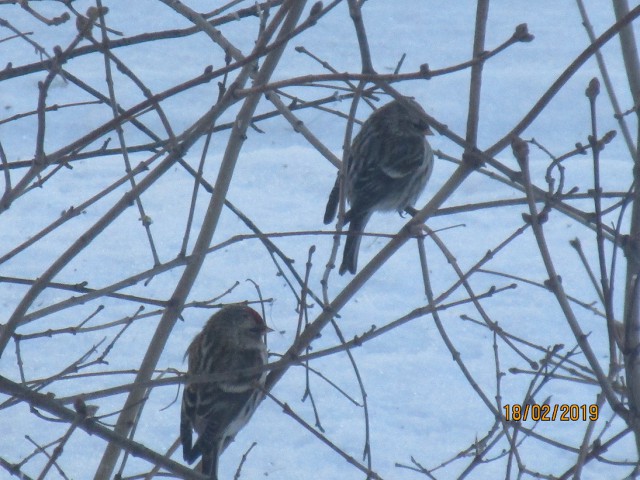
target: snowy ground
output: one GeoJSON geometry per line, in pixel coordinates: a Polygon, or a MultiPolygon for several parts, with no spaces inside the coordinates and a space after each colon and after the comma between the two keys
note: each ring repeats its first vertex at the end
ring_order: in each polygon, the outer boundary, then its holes
{"type": "MultiPolygon", "coordinates": [[[[411,457],[430,470],[455,457],[489,432],[496,420],[463,376],[429,314],[405,324],[354,350],[369,404],[373,469],[386,479],[428,478],[395,464],[411,465],[411,457]]],[[[485,65],[478,145],[485,149],[512,129],[560,74],[589,44],[574,2],[516,0],[491,4],[486,47],[491,50],[511,36],[516,25],[526,22],[536,41],[512,46],[485,65]]],[[[321,223],[325,202],[335,178],[335,169],[280,117],[258,124],[263,133],[249,130],[227,198],[265,233],[331,231],[321,223]]],[[[375,69],[389,74],[405,52],[404,72],[416,71],[422,63],[435,70],[470,59],[475,11],[471,2],[369,0],[363,10],[375,69]]],[[[242,478],[303,479],[365,478],[268,399],[222,457],[220,478],[232,478],[243,453],[257,441],[243,467],[242,478]]],[[[260,242],[254,238],[224,246],[209,256],[187,301],[206,301],[239,284],[221,303],[259,299],[250,278],[272,302],[266,305],[267,323],[277,331],[268,339],[271,352],[284,353],[296,335],[296,300],[260,242]]],[[[124,175],[123,159],[113,156],[78,161],[17,201],[0,216],[0,256],[34,235],[71,207],[82,203],[124,175]]],[[[415,241],[408,242],[345,306],[338,321],[347,340],[427,305],[415,241]]],[[[100,288],[154,267],[138,210],[131,206],[55,278],[56,282],[100,288]]],[[[518,287],[482,301],[487,313],[507,331],[543,347],[563,344],[563,355],[577,344],[551,293],[519,281],[518,287]]],[[[224,57],[204,34],[114,50],[155,93],[194,77],[210,64],[221,66],[224,57]]],[[[525,205],[433,217],[427,224],[441,235],[464,272],[521,226],[525,205]]],[[[292,49],[301,44],[340,71],[360,71],[357,43],[345,2],[290,44],[273,80],[324,72],[316,62],[292,49]]],[[[569,82],[522,137],[536,139],[557,156],[570,150],[591,132],[584,88],[599,72],[593,58],[569,82]]],[[[180,250],[194,181],[181,167],[174,167],[142,197],[162,263],[174,259],[180,250]]],[[[1,276],[35,279],[130,188],[126,183],[32,246],[0,265],[1,276]]],[[[440,312],[448,334],[474,378],[491,401],[495,402],[496,372],[492,332],[460,316],[481,317],[471,303],[440,312]]],[[[62,334],[20,342],[27,381],[54,375],[100,342],[99,355],[122,326],[76,335],[62,334]]],[[[76,325],[104,305],[88,325],[104,324],[135,315],[140,303],[104,297],[42,316],[37,311],[78,294],[50,287],[28,311],[37,318],[17,329],[23,335],[76,325]]],[[[594,232],[555,211],[544,228],[567,293],[603,309],[568,240],[580,238],[595,267],[594,232]]],[[[417,99],[429,113],[462,137],[466,128],[469,70],[450,75],[398,84],[398,90],[417,99]]],[[[326,436],[355,458],[361,461],[364,437],[363,411],[314,374],[310,383],[326,436]]],[[[25,434],[42,446],[60,437],[69,425],[42,421],[22,404],[0,410],[0,457],[15,464],[35,450],[25,434]]],[[[146,406],[134,439],[162,453],[177,439],[179,419],[178,387],[155,388],[146,406]]],[[[143,0],[126,4],[106,1],[109,26],[127,35],[190,26],[159,1],[143,0]]],[[[48,114],[46,152],[55,151],[110,119],[107,105],[67,108],[48,114]]],[[[108,355],[108,364],[94,366],[82,373],[137,369],[162,311],[150,304],[143,311],[157,313],[131,324],[108,355]]],[[[485,267],[541,283],[547,278],[532,232],[528,229],[485,267]]],[[[331,235],[310,234],[273,239],[302,275],[310,246],[316,245],[309,285],[317,294],[334,239],[331,235]]],[[[529,437],[519,448],[521,463],[539,474],[559,476],[576,463],[576,453],[529,437]]],[[[92,478],[104,447],[103,440],[77,432],[65,447],[59,465],[72,479],[92,478]]],[[[178,96],[163,105],[176,133],[187,128],[213,104],[218,88],[213,82],[178,96]]],[[[184,370],[183,353],[212,310],[188,307],[174,330],[157,368],[184,370]]],[[[46,28],[17,6],[2,6],[0,16],[49,49],[67,45],[76,32],[72,24],[46,28]]],[[[45,71],[0,83],[1,119],[36,109],[37,85],[46,75],[45,71]]],[[[522,197],[522,193],[475,172],[442,207],[522,197]]],[[[521,403],[533,376],[508,372],[513,368],[528,370],[530,365],[499,339],[502,403],[521,403]]],[[[36,117],[0,124],[0,140],[10,162],[32,159],[35,142],[36,117]]],[[[603,189],[618,192],[629,189],[632,164],[620,134],[603,152],[603,189]]],[[[340,158],[346,121],[318,109],[298,113],[308,128],[340,158]]],[[[534,397],[539,404],[550,396],[550,404],[593,404],[600,389],[571,381],[552,380],[534,397]]],[[[315,418],[309,401],[301,402],[305,377],[303,368],[292,368],[272,392],[313,426],[315,418]]],[[[361,403],[361,393],[345,353],[316,360],[311,365],[361,403]]],[[[42,390],[66,397],[131,381],[130,373],[58,381],[42,390]]],[[[609,362],[605,320],[583,307],[574,310],[605,370],[609,362]]],[[[121,292],[166,301],[183,270],[176,268],[121,292]]],[[[577,449],[589,422],[552,422],[537,424],[535,432],[577,449]]],[[[427,240],[429,268],[436,298],[459,278],[435,245],[427,240]]],[[[105,94],[103,57],[96,55],[69,61],[64,67],[105,94]]],[[[632,107],[616,38],[603,49],[623,110],[632,107]]],[[[504,437],[469,478],[505,478],[508,458],[500,453],[509,446],[504,437]]],[[[245,20],[220,27],[222,32],[245,53],[253,47],[258,21],[245,20]]],[[[567,190],[576,184],[582,193],[592,187],[590,155],[567,161],[567,190]]],[[[0,58],[16,66],[38,61],[38,54],[22,40],[0,42],[0,58]]],[[[5,323],[28,289],[8,280],[0,288],[1,323],[5,323]]],[[[633,467],[593,461],[585,465],[583,479],[623,478],[633,467]]],[[[47,100],[49,105],[91,99],[74,85],[55,79],[47,100]]],[[[249,231],[231,211],[224,211],[212,245],[249,231]]],[[[228,134],[214,135],[203,177],[214,184],[228,134]]],[[[456,166],[438,159],[434,174],[417,207],[423,206],[450,177],[456,166]]],[[[605,31],[615,20],[608,3],[586,1],[596,32],[605,31]]],[[[625,428],[605,405],[593,434],[607,440],[625,428]]],[[[122,75],[116,74],[117,99],[125,109],[143,100],[142,94],[122,75]]],[[[605,454],[607,461],[635,462],[634,439],[628,434],[605,454]]],[[[368,231],[393,234],[406,222],[398,216],[377,214],[368,225],[368,231]]],[[[511,279],[480,273],[470,279],[476,294],[515,282],[511,279]]],[[[0,375],[20,382],[14,343],[10,343],[0,360],[0,375]]],[[[457,478],[474,458],[470,454],[431,472],[438,479],[457,478]]],[[[363,239],[359,266],[363,266],[389,241],[384,237],[363,239]]],[[[531,146],[534,182],[543,188],[548,156],[531,146]]],[[[601,132],[617,128],[604,94],[599,99],[601,132]]],[[[459,159],[462,150],[441,135],[429,138],[434,148],[459,159]]],[[[91,400],[103,415],[120,409],[125,396],[91,400]]],[[[308,100],[330,94],[332,90],[300,86],[286,91],[308,100]]],[[[197,236],[209,196],[201,191],[189,247],[197,236]]],[[[42,15],[55,16],[65,10],[59,2],[30,2],[42,15]]],[[[620,318],[624,259],[618,255],[615,314],[620,318]]],[[[313,345],[314,351],[340,343],[330,326],[313,345]]],[[[334,297],[353,278],[332,273],[329,294],[334,297]]],[[[25,473],[37,476],[46,460],[41,454],[22,467],[25,473]]],[[[217,8],[218,1],[184,1],[199,12],[217,8]]],[[[133,459],[124,474],[147,471],[149,464],[133,459]]],[[[202,141],[184,156],[197,169],[202,141]]],[[[497,156],[506,166],[518,168],[509,148],[497,156]]],[[[545,353],[520,345],[527,358],[540,362],[545,353]]],[[[126,139],[133,145],[144,137],[127,126],[126,139]]],[[[149,113],[141,119],[160,132],[160,122],[149,113]]],[[[148,153],[131,155],[132,166],[149,158],[148,153]]],[[[468,298],[460,288],[445,303],[468,298]]],[[[77,0],[73,6],[82,13],[91,3],[77,0]]],[[[348,113],[349,101],[329,106],[348,113]]],[[[274,108],[264,99],[257,111],[270,111],[274,108]]],[[[316,304],[309,311],[311,321],[322,311],[316,304]]],[[[589,200],[572,204],[591,212],[589,200]]],[[[361,105],[358,118],[365,119],[370,110],[361,105]]],[[[0,40],[11,34],[0,26],[0,40]]],[[[231,122],[236,108],[222,119],[231,122]]],[[[54,469],[47,478],[62,478],[54,469]]],[[[585,366],[580,353],[574,359],[585,366]]]]}

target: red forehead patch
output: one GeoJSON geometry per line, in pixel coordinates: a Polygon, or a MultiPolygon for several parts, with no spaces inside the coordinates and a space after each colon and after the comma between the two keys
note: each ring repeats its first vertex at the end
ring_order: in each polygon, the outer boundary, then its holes
{"type": "Polygon", "coordinates": [[[266,325],[263,319],[258,312],[251,308],[252,307],[245,306],[245,310],[252,316],[256,323],[262,326],[266,325]]]}

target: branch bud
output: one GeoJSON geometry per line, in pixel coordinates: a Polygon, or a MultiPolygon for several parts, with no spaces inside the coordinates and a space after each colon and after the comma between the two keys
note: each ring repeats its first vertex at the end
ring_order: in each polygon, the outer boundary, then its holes
{"type": "Polygon", "coordinates": [[[589,99],[590,101],[594,101],[600,92],[600,85],[599,81],[595,76],[589,83],[589,84],[585,92],[585,94],[589,99]]]}
{"type": "Polygon", "coordinates": [[[518,137],[513,137],[511,144],[514,155],[519,164],[523,171],[528,161],[529,153],[529,148],[527,142],[518,137]]]}
{"type": "Polygon", "coordinates": [[[524,23],[517,26],[512,37],[515,40],[521,42],[530,42],[534,40],[534,35],[528,32],[528,24],[524,23]]]}

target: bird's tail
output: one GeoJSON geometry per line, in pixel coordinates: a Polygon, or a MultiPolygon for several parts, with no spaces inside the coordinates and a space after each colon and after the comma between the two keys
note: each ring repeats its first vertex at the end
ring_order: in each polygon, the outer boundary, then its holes
{"type": "Polygon", "coordinates": [[[357,267],[358,254],[360,246],[361,236],[370,216],[369,212],[359,215],[354,215],[352,209],[345,219],[345,224],[348,219],[350,223],[348,234],[345,244],[342,263],[339,270],[340,275],[343,275],[348,270],[351,274],[355,274],[357,267]]]}
{"type": "Polygon", "coordinates": [[[217,470],[218,468],[218,458],[217,451],[209,451],[202,454],[202,473],[207,476],[211,480],[218,480],[217,470]]]}

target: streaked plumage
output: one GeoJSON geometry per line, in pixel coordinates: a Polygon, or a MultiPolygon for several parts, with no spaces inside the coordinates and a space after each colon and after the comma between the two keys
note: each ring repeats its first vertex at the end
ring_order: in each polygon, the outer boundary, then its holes
{"type": "MultiPolygon", "coordinates": [[[[202,454],[202,472],[216,480],[219,455],[247,423],[257,406],[262,394],[258,385],[264,386],[266,371],[252,374],[239,374],[205,383],[191,383],[186,386],[183,393],[180,431],[184,458],[190,465],[202,454]],[[192,445],[192,433],[194,429],[198,435],[197,441],[192,445]]],[[[267,352],[263,335],[270,330],[256,311],[245,305],[229,305],[214,314],[208,321],[201,332],[194,338],[187,351],[188,361],[188,373],[192,375],[213,374],[227,374],[265,365],[267,361],[267,352]]]]}
{"type": "MultiPolygon", "coordinates": [[[[413,206],[426,185],[433,168],[433,152],[424,135],[431,134],[424,111],[419,104],[410,99],[405,99],[408,106],[395,100],[376,110],[364,123],[358,135],[354,138],[346,165],[345,194],[351,208],[345,213],[344,224],[350,224],[344,250],[342,263],[339,271],[341,275],[348,271],[354,274],[357,268],[358,252],[362,233],[373,211],[397,211],[402,213],[406,207],[413,206]]],[[[323,222],[328,225],[335,217],[339,201],[339,193],[340,183],[338,178],[330,194],[323,222]]]]}

